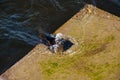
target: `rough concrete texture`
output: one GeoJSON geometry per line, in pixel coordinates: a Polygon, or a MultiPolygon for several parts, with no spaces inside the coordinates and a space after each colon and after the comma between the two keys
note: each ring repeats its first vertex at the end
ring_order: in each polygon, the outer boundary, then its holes
{"type": "Polygon", "coordinates": [[[58,29],[55,33],[61,32],[62,33],[70,38],[74,38],[76,40],[74,41],[73,41],[75,45],[66,52],[63,53],[70,53],[67,55],[56,55],[52,54],[48,51],[46,46],[40,44],[38,45],[22,59],[4,73],[0,76],[5,79],[2,80],[119,80],[120,78],[120,34],[120,18],[101,10],[90,5],[89,5],[75,15],[58,29]]]}

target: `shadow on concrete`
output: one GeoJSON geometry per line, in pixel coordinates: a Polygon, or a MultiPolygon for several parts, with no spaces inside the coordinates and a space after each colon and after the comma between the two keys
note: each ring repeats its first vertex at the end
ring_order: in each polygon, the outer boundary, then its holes
{"type": "Polygon", "coordinates": [[[65,51],[71,48],[74,44],[75,43],[73,43],[69,40],[65,40],[63,48],[64,48],[64,52],[65,51]]]}

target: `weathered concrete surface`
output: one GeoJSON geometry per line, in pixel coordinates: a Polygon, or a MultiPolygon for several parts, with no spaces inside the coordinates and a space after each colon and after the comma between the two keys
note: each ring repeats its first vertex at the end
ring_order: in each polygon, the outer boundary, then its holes
{"type": "Polygon", "coordinates": [[[43,44],[42,46],[40,45],[39,45],[33,49],[30,53],[27,54],[29,55],[27,55],[13,66],[12,65],[12,69],[11,67],[7,72],[6,71],[4,76],[4,74],[1,76],[5,78],[5,80],[38,80],[42,79],[42,74],[38,64],[39,59],[42,59],[43,56],[40,54],[45,51],[43,47],[43,44]],[[37,54],[36,52],[37,50],[37,54]]]}
{"type": "Polygon", "coordinates": [[[44,45],[38,45],[26,56],[9,69],[4,73],[0,76],[6,80],[119,80],[120,78],[120,58],[119,60],[120,54],[120,42],[120,26],[119,28],[120,22],[120,18],[117,17],[101,10],[93,7],[94,6],[89,6],[87,7],[86,7],[75,15],[71,19],[58,29],[55,33],[60,32],[70,37],[74,38],[76,42],[74,46],[69,50],[70,54],[78,54],[76,55],[68,55],[64,56],[64,55],[60,57],[56,55],[52,55],[48,54],[50,53],[44,45]]]}

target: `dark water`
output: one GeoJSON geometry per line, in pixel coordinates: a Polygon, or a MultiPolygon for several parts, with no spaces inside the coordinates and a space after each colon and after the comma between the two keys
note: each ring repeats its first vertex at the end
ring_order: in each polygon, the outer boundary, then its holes
{"type": "Polygon", "coordinates": [[[41,41],[41,39],[39,37],[39,33],[42,32],[46,32],[51,33],[55,31],[61,25],[65,22],[83,7],[86,4],[80,0],[70,0],[66,1],[62,0],[0,0],[0,73],[2,73],[15,63],[17,61],[27,54],[31,49],[35,47],[35,45],[39,44],[41,41]]]}
{"type": "MultiPolygon", "coordinates": [[[[104,4],[99,1],[101,0],[94,1],[96,0],[0,0],[0,74],[4,72],[6,70],[12,65],[24,56],[33,48],[38,44],[42,41],[41,40],[39,37],[39,33],[42,32],[52,33],[57,29],[70,18],[86,5],[86,3],[89,3],[95,5],[93,6],[97,6],[96,2],[97,4],[101,3],[100,6],[100,8],[104,4]]],[[[117,14],[119,14],[119,9],[117,6],[117,14]]],[[[104,9],[103,7],[102,9],[104,9]]]]}

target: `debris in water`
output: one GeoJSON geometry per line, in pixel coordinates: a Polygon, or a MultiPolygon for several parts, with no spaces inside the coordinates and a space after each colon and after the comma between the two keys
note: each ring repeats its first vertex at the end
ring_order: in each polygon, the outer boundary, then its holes
{"type": "Polygon", "coordinates": [[[44,45],[48,46],[48,48],[51,52],[56,53],[62,53],[71,47],[73,44],[70,40],[66,39],[63,38],[63,34],[61,33],[57,33],[56,35],[50,34],[41,34],[41,36],[40,36],[42,40],[43,44],[46,44],[44,45]]]}

